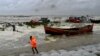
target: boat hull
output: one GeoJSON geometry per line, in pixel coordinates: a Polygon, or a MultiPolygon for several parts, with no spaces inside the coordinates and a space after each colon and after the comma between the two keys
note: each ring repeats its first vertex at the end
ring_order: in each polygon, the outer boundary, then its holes
{"type": "Polygon", "coordinates": [[[65,29],[59,28],[54,28],[46,26],[44,26],[45,32],[46,34],[59,35],[64,35],[62,34],[69,35],[73,35],[86,33],[92,32],[93,26],[94,25],[86,25],[86,26],[79,28],[69,28],[65,29]]]}
{"type": "Polygon", "coordinates": [[[89,20],[93,23],[100,23],[100,20],[95,20],[91,19],[89,20]]]}

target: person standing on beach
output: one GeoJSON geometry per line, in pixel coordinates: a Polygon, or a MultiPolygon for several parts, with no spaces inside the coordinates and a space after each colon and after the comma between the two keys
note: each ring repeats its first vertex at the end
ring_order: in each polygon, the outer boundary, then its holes
{"type": "Polygon", "coordinates": [[[38,55],[37,44],[36,37],[34,36],[30,36],[30,44],[32,48],[33,54],[35,54],[35,50],[38,55]]]}

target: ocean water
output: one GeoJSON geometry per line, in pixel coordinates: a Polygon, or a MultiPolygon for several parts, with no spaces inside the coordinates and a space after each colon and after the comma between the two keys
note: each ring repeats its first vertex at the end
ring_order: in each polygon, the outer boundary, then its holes
{"type": "MultiPolygon", "coordinates": [[[[11,55],[14,56],[32,56],[33,54],[32,55],[31,51],[31,49],[29,48],[27,48],[28,51],[29,49],[30,51],[28,52],[25,51],[26,49],[24,51],[24,48],[27,47],[28,47],[30,46],[28,42],[29,40],[29,36],[33,34],[35,34],[38,38],[37,39],[39,44],[43,44],[44,42],[45,34],[44,33],[34,32],[30,32],[30,33],[21,37],[18,37],[20,38],[13,40],[15,39],[8,40],[4,40],[9,37],[9,38],[12,36],[7,36],[4,38],[3,39],[1,35],[0,38],[0,55],[3,55],[8,56],[6,55],[11,56],[11,55]],[[13,50],[12,53],[9,54],[9,52],[5,52],[10,50],[13,50]],[[22,47],[22,51],[19,51],[19,53],[15,53],[19,50],[17,49],[21,49],[22,47]],[[4,52],[6,53],[1,53],[4,52]]],[[[84,46],[78,47],[80,48],[76,51],[74,50],[70,51],[64,50],[63,49],[59,50],[55,51],[57,50],[52,50],[52,49],[48,52],[39,52],[41,53],[37,55],[36,53],[35,56],[96,56],[95,52],[98,53],[100,52],[99,47],[100,49],[99,45],[100,47],[100,44],[96,44],[98,45],[91,45],[93,46],[92,48],[90,44],[90,46],[84,46]],[[95,51],[92,53],[88,52],[90,51],[95,51]]],[[[94,24],[93,33],[88,35],[88,34],[75,36],[75,37],[79,37],[79,38],[83,37],[88,38],[92,38],[96,39],[97,38],[99,42],[100,38],[99,40],[100,34],[100,24],[94,24]]],[[[72,37],[74,36],[70,36],[70,38],[72,37]]]]}

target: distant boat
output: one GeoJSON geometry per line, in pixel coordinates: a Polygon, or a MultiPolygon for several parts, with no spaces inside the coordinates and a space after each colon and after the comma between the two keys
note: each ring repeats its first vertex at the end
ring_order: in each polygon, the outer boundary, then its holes
{"type": "Polygon", "coordinates": [[[30,21],[30,22],[35,25],[40,25],[41,23],[41,22],[33,20],[30,21]]]}
{"type": "Polygon", "coordinates": [[[81,21],[79,17],[69,17],[69,19],[65,21],[67,22],[78,23],[82,22],[81,21]]]}
{"type": "Polygon", "coordinates": [[[78,17],[74,16],[76,17],[69,17],[68,21],[67,19],[66,22],[77,23],[87,23],[91,21],[89,19],[91,18],[88,16],[82,16],[78,17]]]}
{"type": "Polygon", "coordinates": [[[82,27],[70,28],[61,28],[57,27],[59,28],[56,27],[44,26],[45,32],[46,34],[57,35],[64,35],[62,34],[69,35],[73,35],[86,33],[92,32],[93,27],[93,23],[92,25],[86,25],[82,27]]]}
{"type": "Polygon", "coordinates": [[[100,23],[100,20],[91,19],[89,20],[93,23],[100,23]]]}
{"type": "Polygon", "coordinates": [[[27,25],[40,25],[42,23],[38,21],[31,20],[30,22],[26,22],[27,25]]]}

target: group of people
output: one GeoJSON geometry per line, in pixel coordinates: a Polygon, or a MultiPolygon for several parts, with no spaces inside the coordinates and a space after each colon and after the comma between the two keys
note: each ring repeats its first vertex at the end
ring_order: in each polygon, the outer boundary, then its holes
{"type": "Polygon", "coordinates": [[[29,42],[31,46],[33,53],[33,54],[37,53],[38,54],[39,53],[37,49],[37,44],[36,37],[34,36],[30,36],[30,41],[29,42]]]}

